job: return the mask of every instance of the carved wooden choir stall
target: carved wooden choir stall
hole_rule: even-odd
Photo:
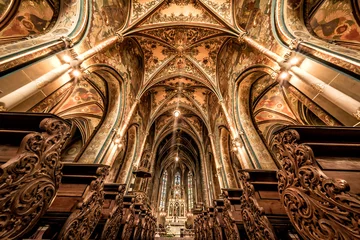
[[[87,164],[65,163],[61,162],[61,152],[65,147],[75,129],[65,120],[50,114],[8,113],[0,112],[0,158],[1,162],[0,209],[1,213],[0,239],[123,239],[154,239],[156,219],[152,214],[148,203],[136,201],[137,195],[125,195],[126,186],[116,183],[104,183],[105,179],[109,172],[109,166],[98,164]]]
[[[360,239],[359,217],[360,213],[360,185],[360,129],[343,127],[297,126],[287,126],[277,131],[274,135],[271,142],[271,150],[279,164],[279,171],[253,170],[240,170],[238,176],[241,183],[241,189],[223,189],[221,198],[214,201],[214,205],[205,210],[199,209],[195,211],[194,227],[195,239],[337,239]]]

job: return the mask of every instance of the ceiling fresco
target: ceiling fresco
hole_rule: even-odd
[[[219,52],[226,41],[234,36],[235,21],[232,10],[233,0],[133,0],[131,13],[127,25],[129,36],[137,41],[142,50],[144,61],[144,75],[141,94],[150,93],[150,109],[142,108],[141,112],[148,112],[149,116],[148,129],[155,125],[155,144],[165,138],[164,133],[180,130],[200,140],[197,144],[202,144],[203,136],[207,136],[208,132],[212,132],[210,122],[215,123],[214,118],[211,122],[209,117],[216,118],[223,115],[218,100],[218,81],[217,65]],[[181,116],[177,118],[173,115],[175,109],[181,111]],[[213,116],[209,113],[209,108],[219,112]]]
[[[201,23],[206,25],[219,26],[223,25],[212,15],[201,6],[200,1],[192,0],[171,0],[169,1],[164,1],[164,3],[139,26],[147,26],[155,24],[160,24],[176,22],[182,22],[194,24],[195,23]]]

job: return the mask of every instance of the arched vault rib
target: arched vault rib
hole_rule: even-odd
[[[191,106],[180,103],[178,104],[175,103],[162,109],[161,108],[151,116],[151,122],[149,125],[149,126],[153,124],[157,117],[172,109],[176,110],[174,109],[178,108],[180,109],[183,108],[195,113],[193,114],[201,118],[203,122],[209,130],[210,128],[209,122],[207,116],[204,115],[203,112],[198,112],[197,109],[192,108]]]

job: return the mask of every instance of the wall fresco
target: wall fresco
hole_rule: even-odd
[[[94,57],[95,62],[104,63],[116,69],[123,79],[126,84],[126,97],[127,111],[131,106],[134,101],[141,87],[144,70],[143,61],[143,55],[139,46],[134,40],[130,39],[126,39],[121,43],[116,45],[105,52],[98,55]]]
[[[356,42],[359,43],[360,41],[360,28],[356,22],[353,15],[353,11],[350,5],[350,1],[335,1],[327,0],[322,4],[310,18],[310,24],[311,28],[318,37],[325,40],[336,40]]]
[[[275,169],[277,168],[263,141],[259,135],[252,117],[252,110],[251,105],[249,99],[251,91],[251,86],[260,78],[262,78],[267,74],[261,71],[257,71],[255,72],[249,73],[246,77],[239,82],[236,89],[237,99],[233,100],[237,102],[235,108],[238,110],[236,116],[235,116],[241,130],[245,132],[244,137],[246,145],[251,146],[253,153],[250,154],[251,161],[247,164],[255,166],[253,168],[268,169]]]
[[[290,45],[293,39],[300,39],[304,42],[309,44],[300,46],[299,50],[301,51],[320,58],[327,62],[330,62],[341,67],[358,74],[359,72],[357,65],[347,60],[351,58],[356,59],[360,59],[360,53],[355,49],[349,48],[355,44],[347,43],[343,46],[344,42],[335,44],[329,42],[319,38],[316,34],[309,32],[311,26],[307,27],[304,22],[304,13],[311,10],[305,5],[303,0],[296,0],[288,1],[286,0],[276,1],[276,6],[274,15],[276,19],[277,28],[281,29],[283,35],[280,35],[286,43]],[[341,12],[338,12],[334,15],[328,15],[324,16],[334,19],[334,16]],[[320,48],[327,50],[324,52],[320,52],[316,50]],[[347,0],[345,1],[335,1],[333,2],[343,3],[350,2]],[[340,59],[339,56],[343,57],[346,56],[346,59]],[[281,15],[286,21],[282,22]],[[341,28],[340,32],[346,28]],[[328,54],[329,51],[333,54]]]
[[[224,99],[230,115],[232,115],[233,107],[231,101],[235,82],[239,75],[246,69],[251,66],[259,64],[269,64],[268,59],[263,56],[259,55],[250,48],[244,44],[240,44],[234,39],[230,39],[223,47],[220,51],[218,58],[217,75],[217,79],[222,96]]]
[[[35,0],[37,1],[29,0],[23,0],[20,5],[18,9],[17,13],[9,24],[4,28],[0,32],[0,42],[2,41],[1,39],[8,37],[18,37],[18,39],[31,35],[38,35],[43,33],[47,31],[50,25],[53,20],[54,14],[54,10],[50,5],[47,0]],[[3,7],[0,6],[0,12],[2,12]]]
[[[34,38],[24,40],[9,44],[0,44],[0,53],[1,57],[26,49],[33,49],[37,46],[45,43],[60,39],[60,37],[64,36],[68,36],[72,33],[71,37],[75,38],[81,31],[81,27],[87,16],[86,12],[88,9],[88,0],[81,0],[77,1],[73,0],[64,0],[62,1],[54,1],[55,5],[57,4],[61,5],[56,8],[61,10],[54,25],[54,26],[49,28],[47,33],[38,35]],[[14,62],[11,62],[10,65],[5,65],[3,66],[8,67],[19,64],[27,60],[30,60],[34,57],[39,55],[39,53],[33,53],[26,58],[22,58],[18,59]],[[49,53],[51,49],[46,49],[45,53],[41,52],[40,55],[42,54]],[[40,13],[39,17],[43,17]],[[36,1],[39,3],[42,1]]]
[[[62,101],[63,98],[67,96],[72,89],[73,85],[73,82],[71,81],[62,86],[50,95],[40,102],[30,109],[29,112],[36,112],[41,113],[39,112],[45,113],[50,112],[58,103]]]
[[[315,103],[310,99],[300,92],[295,88],[291,86],[288,86],[290,87],[284,89],[288,99],[290,103],[298,102],[298,101],[302,103],[304,105],[324,123],[329,126],[342,126],[342,124],[322,109]],[[290,106],[291,108],[291,103]]]
[[[70,118],[71,119],[81,118],[86,120],[82,121],[85,133],[84,139],[87,140],[98,125],[103,117],[105,105],[104,103],[105,99],[99,94],[98,90],[94,88],[94,86],[85,80],[79,80],[72,91],[71,95],[63,102],[59,108],[55,110],[54,114],[66,119]]]
[[[126,0],[95,0],[93,7],[93,15],[91,25],[91,34],[88,35],[88,41],[90,46],[92,47],[104,39],[115,34],[116,31],[120,30],[123,25],[125,24],[130,1]]]
[[[247,26],[253,21],[254,17],[257,13],[259,11],[260,5],[259,7],[260,0],[251,0],[247,1],[243,0],[239,0],[236,4],[236,8],[235,12],[236,20],[238,26],[243,29],[247,29]]]
[[[12,5],[14,1],[15,0],[2,0],[0,3],[0,22],[4,19],[7,13],[9,12],[10,8]]]

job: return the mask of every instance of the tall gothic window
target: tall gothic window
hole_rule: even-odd
[[[160,201],[160,210],[164,210],[165,208],[166,192],[167,177],[168,175],[166,169],[163,175],[162,182],[161,196]]]
[[[191,172],[189,172],[188,175],[188,200],[189,212],[193,207],[193,176]]]
[[[180,185],[180,174],[178,171],[175,175],[175,185]]]

